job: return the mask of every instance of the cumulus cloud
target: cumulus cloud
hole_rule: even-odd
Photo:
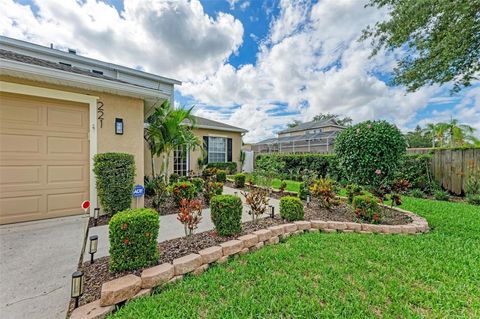
[[[425,87],[412,94],[406,94],[403,87],[391,87],[385,83],[401,51],[386,53],[382,52],[373,58],[369,58],[371,50],[367,42],[357,42],[362,29],[386,17],[388,13],[374,8],[364,8],[364,2],[356,0],[325,0],[314,2],[308,0],[271,2],[265,1],[262,6],[269,16],[273,13],[271,6],[278,6],[278,13],[270,22],[268,36],[255,40],[259,45],[255,63],[236,67],[228,63],[228,58],[237,53],[243,42],[244,29],[242,23],[230,14],[220,12],[214,16],[206,15],[199,0],[156,0],[125,0],[122,13],[102,1],[49,0],[35,1],[37,11],[27,5],[21,5],[9,0],[0,0],[0,34],[48,45],[52,42],[61,47],[71,47],[91,57],[109,61],[180,79],[185,83],[178,88],[183,96],[197,104],[195,114],[249,129],[245,141],[256,141],[273,136],[289,122],[295,119],[306,121],[322,111],[353,117],[354,121],[370,119],[388,119],[403,129],[411,128],[416,123],[419,111],[429,114],[430,118],[421,122],[444,120],[452,115],[480,129],[480,90],[478,86],[465,90],[456,107],[426,112],[426,106],[433,103],[449,105],[450,99],[444,89],[437,86]],[[232,8],[247,9],[249,1],[227,0]]]
[[[67,0],[60,1],[48,0],[35,1],[38,12],[34,12],[30,6],[16,3],[10,0],[1,0],[0,25],[0,33],[7,36],[23,39],[44,45],[52,43],[61,48],[74,47],[80,54],[133,67],[141,66],[146,71],[153,72],[187,81],[192,80],[199,80],[213,73],[224,64],[228,57],[236,52],[243,40],[243,24],[230,14],[220,13],[216,17],[207,16],[199,0],[160,1],[124,0],[124,11],[118,12],[116,8],[100,1],[90,0],[83,1]]]

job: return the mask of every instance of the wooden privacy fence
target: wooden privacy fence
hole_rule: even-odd
[[[432,171],[434,179],[443,186],[443,188],[457,195],[464,193],[466,183],[470,174],[476,170],[480,170],[480,148],[474,149],[465,149],[451,150],[447,149],[443,150],[435,150],[432,159]]]

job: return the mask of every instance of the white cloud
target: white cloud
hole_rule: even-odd
[[[357,42],[363,28],[386,17],[385,11],[365,7],[362,0],[323,0],[313,4],[309,0],[272,2],[264,1],[262,7],[270,17],[273,6],[279,5],[279,14],[271,21],[268,37],[260,42],[255,64],[246,64],[236,68],[225,61],[237,52],[243,41],[244,25],[230,14],[220,13],[214,17],[206,15],[199,0],[169,1],[125,0],[125,10],[120,13],[112,6],[92,0],[81,1],[69,0],[60,1],[47,0],[37,1],[38,15],[34,14],[31,8],[8,0],[0,0],[0,33],[46,45],[52,42],[63,47],[72,47],[89,56],[133,67],[139,66],[147,71],[178,78],[185,83],[179,89],[182,95],[190,97],[198,106],[195,111],[197,115],[204,116],[249,129],[245,141],[254,141],[273,136],[276,131],[293,119],[308,120],[320,112],[330,112],[350,116],[356,121],[374,118],[390,120],[403,129],[411,128],[419,113],[429,104],[448,105],[451,98],[445,96],[445,89],[435,86],[423,88],[412,94],[405,94],[403,87],[389,87],[380,77],[391,71],[401,50],[387,54],[382,52],[369,60],[370,49],[368,42]],[[452,115],[480,129],[480,87],[464,91],[456,108],[430,112],[431,118],[422,122],[447,119]],[[232,8],[246,6],[247,1],[227,0]]]
[[[124,0],[124,11],[120,13],[112,6],[92,0],[81,1],[69,0],[58,1],[44,0],[34,2],[39,10],[36,16],[29,6],[24,6],[9,0],[1,0],[0,33],[7,36],[23,39],[45,45],[52,43],[60,47],[74,47],[81,54],[133,67],[140,65],[147,71],[178,78],[185,81],[198,80],[214,72],[221,67],[229,56],[237,51],[243,40],[243,24],[230,14],[220,13],[214,18],[204,13],[201,3],[197,0],[168,1]]]

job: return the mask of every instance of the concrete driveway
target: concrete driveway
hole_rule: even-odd
[[[0,226],[0,318],[60,318],[65,319],[67,306],[70,296],[70,286],[71,274],[76,270],[82,246],[83,237],[87,220],[86,216],[75,216],[39,221]]]

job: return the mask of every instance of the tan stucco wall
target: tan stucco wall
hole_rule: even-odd
[[[237,163],[237,171],[241,171],[240,156],[240,152],[242,144],[242,138],[241,133],[237,132],[232,132],[219,130],[195,128],[194,127],[193,131],[195,135],[199,138],[201,144],[203,144],[203,136],[210,136],[219,137],[232,138],[232,161]],[[198,159],[202,156],[201,148],[197,148],[195,151],[191,151],[189,155],[190,170],[193,170],[194,174],[202,173],[197,163]],[[145,174],[149,176],[152,174],[151,166],[150,151],[147,144],[145,142],[145,151],[144,160]],[[157,158],[155,164],[157,173],[161,172],[162,157]],[[170,155],[169,162],[169,174],[173,173],[173,154]]]
[[[28,85],[84,94],[94,95],[99,97],[99,101],[103,102],[104,117],[102,127],[100,127],[100,121],[97,120],[97,153],[114,152],[122,152],[131,154],[135,157],[136,171],[136,176],[135,183],[143,185],[144,169],[144,141],[143,137],[144,119],[144,103],[142,99],[134,98],[107,93],[80,89],[40,82],[6,76],[0,76],[0,80]],[[115,122],[115,118],[122,118],[124,123],[124,135],[116,135],[114,130]],[[143,197],[138,205],[143,206]],[[136,205],[135,201],[132,201],[132,205]]]

